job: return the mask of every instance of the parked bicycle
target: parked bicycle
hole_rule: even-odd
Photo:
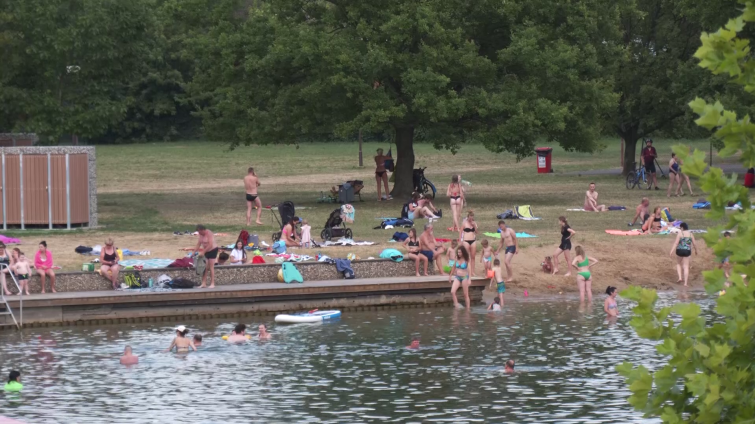
[[[425,168],[414,169],[413,174],[414,191],[423,194],[427,197],[435,198],[436,193],[436,189],[433,183],[425,177],[424,172]]]
[[[633,189],[635,186],[641,189],[645,189],[649,187],[647,177],[644,166],[638,166],[637,161],[634,164],[634,169],[627,174],[626,179],[626,185],[627,189]]]

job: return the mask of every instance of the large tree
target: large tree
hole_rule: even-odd
[[[510,151],[520,156],[531,154],[536,140],[544,139],[569,149],[590,151],[599,133],[602,113],[616,106],[610,79],[600,61],[614,53],[618,15],[609,1],[599,0],[521,0],[468,2],[460,0],[285,0],[255,3],[246,13],[238,13],[239,1],[226,0],[212,9],[218,20],[211,30],[194,36],[187,44],[196,62],[195,75],[188,88],[210,135],[242,143],[290,142],[308,134],[331,131],[349,135],[360,129],[392,131],[397,148],[395,195],[404,196],[412,192],[413,144],[416,130],[421,127],[438,146],[454,147],[463,140],[478,140],[494,152]]]
[[[0,67],[0,124],[7,130],[35,131],[54,140],[65,134],[93,137],[101,135],[124,118],[134,98],[131,91],[134,82],[146,75],[145,66],[155,58],[155,0],[9,0],[0,3],[0,44],[3,50],[3,63]]]

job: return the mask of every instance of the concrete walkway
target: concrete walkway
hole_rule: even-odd
[[[622,175],[622,168],[618,167],[616,168],[576,171],[566,172],[559,175],[576,176],[618,176]],[[741,164],[737,163],[725,163],[727,164],[713,165],[722,169],[726,173],[732,173],[743,174],[747,171]],[[663,166],[664,173],[668,174],[668,170],[666,166]]]

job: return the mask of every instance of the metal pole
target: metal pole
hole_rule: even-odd
[[[49,152],[47,155],[47,169],[48,177],[47,181],[48,203],[48,215],[49,229],[53,229],[52,201],[51,178],[51,156]]]
[[[2,190],[3,214],[3,229],[7,231],[7,217],[6,194],[6,157],[4,152],[2,155],[2,186],[0,190]]]
[[[362,143],[363,139],[362,138],[362,131],[360,128],[359,133],[358,139],[359,149],[359,167],[363,167],[363,162]]]
[[[21,225],[21,229],[23,230],[25,229],[24,216],[24,199],[23,176],[23,152],[19,156],[20,183],[20,209]]]
[[[71,215],[70,192],[70,171],[69,154],[65,154],[66,174],[66,195],[67,217],[67,229],[71,230]]]

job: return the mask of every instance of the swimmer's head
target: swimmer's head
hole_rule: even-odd
[[[608,286],[606,290],[606,294],[610,296],[617,291],[616,287]]]
[[[180,335],[185,337],[186,335],[189,331],[185,326],[181,325],[177,327],[176,328],[176,333],[180,334]]]
[[[238,324],[234,329],[234,333],[238,335],[242,335],[244,334],[246,329],[246,325],[244,324]]]
[[[203,339],[202,335],[198,334],[197,334],[193,336],[194,343],[195,342],[199,342],[201,343]]]
[[[498,304],[500,304],[500,300],[499,297],[495,297],[493,301],[493,303]]]
[[[509,371],[513,371],[515,366],[515,361],[510,359],[506,361],[505,366],[506,370]]]
[[[415,348],[419,348],[420,344],[420,342],[419,338],[415,338],[417,337],[413,338],[410,344],[410,348],[417,349]]]
[[[9,373],[8,382],[8,383],[15,382],[13,381],[18,382],[20,378],[21,374],[19,371],[14,370]]]
[[[127,356],[132,354],[132,350],[131,346],[127,345],[124,350],[124,355],[126,355]]]
[[[258,329],[260,333],[264,333],[267,332],[267,329],[265,324],[260,324],[258,328]]]
[[[495,266],[500,266],[500,260],[498,259],[494,259],[493,264]]]
[[[488,240],[487,239],[483,239],[481,243],[483,247],[487,248],[489,244]]]

